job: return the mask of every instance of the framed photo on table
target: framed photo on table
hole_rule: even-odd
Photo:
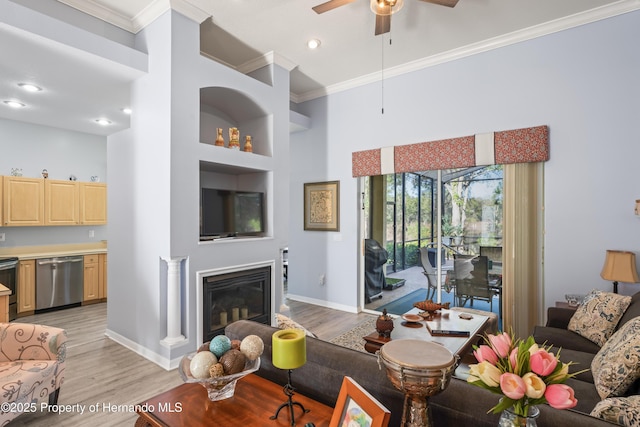
[[[387,427],[390,419],[390,411],[350,377],[345,376],[343,381],[330,423],[329,427],[349,427],[353,426],[364,427]]]
[[[339,231],[339,181],[330,181],[326,182],[304,183],[304,230],[315,231]]]

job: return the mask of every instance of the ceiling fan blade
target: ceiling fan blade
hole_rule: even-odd
[[[355,1],[356,0],[330,0],[326,2],[313,7],[312,9],[319,14],[326,12]]]
[[[376,15],[375,34],[376,36],[381,34],[388,33],[390,30],[391,15],[387,15]]]
[[[459,0],[420,0],[426,2],[440,5],[450,7],[455,7]]]

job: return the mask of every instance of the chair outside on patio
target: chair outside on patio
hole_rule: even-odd
[[[456,293],[458,300],[458,306],[463,307],[469,301],[472,308],[475,299],[488,302],[490,306],[490,311],[493,311],[493,297],[497,295],[496,289],[490,285],[488,274],[488,260],[486,256],[456,255],[454,262],[454,273]]]
[[[435,265],[438,262],[436,261],[437,251],[435,248],[419,247],[420,255],[420,262],[423,269],[423,273],[427,279],[428,287],[426,299],[434,299],[437,288],[437,269]],[[442,269],[441,276],[442,274],[442,287],[448,294],[452,289],[449,282],[449,276],[446,269]]]

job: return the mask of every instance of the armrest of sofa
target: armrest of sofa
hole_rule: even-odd
[[[2,323],[0,326],[0,361],[31,360],[53,360],[64,361],[66,353],[66,345],[67,335],[65,330],[59,328],[35,324],[19,323]]]
[[[552,307],[548,307],[547,312],[547,321],[546,326],[551,327],[563,329],[567,329],[570,321],[575,312],[575,310],[567,308]]]

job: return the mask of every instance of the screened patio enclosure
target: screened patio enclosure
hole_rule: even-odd
[[[367,300],[365,308],[374,310],[396,295],[400,298],[416,289],[429,289],[429,280],[437,282],[437,276],[427,276],[420,248],[429,248],[431,264],[426,266],[437,269],[438,221],[440,217],[442,280],[442,294],[426,293],[432,300],[450,301],[452,306],[475,304],[481,298],[456,298],[455,283],[455,258],[461,266],[462,259],[482,259],[487,265],[477,266],[478,270],[486,269],[493,284],[497,283],[501,272],[503,177],[503,167],[498,165],[440,171],[440,191],[438,191],[438,171],[433,171],[390,174],[364,178],[364,224],[366,237],[379,243],[387,252],[387,261],[384,270],[388,281],[387,290],[392,290],[395,279],[403,280],[406,288],[382,293],[384,301]],[[500,313],[497,293],[489,292],[486,297],[487,303],[494,296],[493,312]]]

